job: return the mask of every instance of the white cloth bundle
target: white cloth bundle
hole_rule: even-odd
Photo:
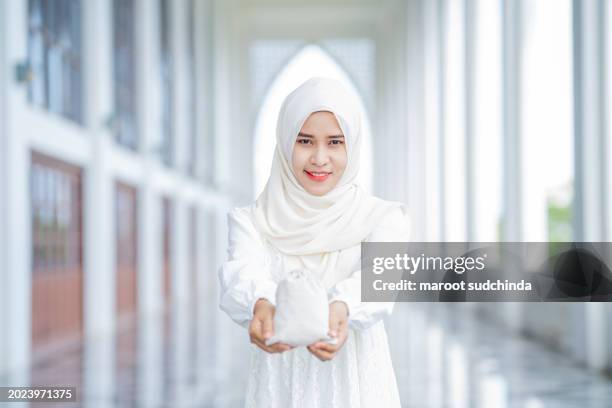
[[[278,283],[276,295],[276,309],[274,319],[274,335],[266,341],[266,346],[279,342],[294,346],[306,346],[319,341],[325,341],[335,345],[336,340],[328,335],[329,323],[329,309],[326,291],[311,274],[303,270],[295,269],[290,272],[287,277]]]

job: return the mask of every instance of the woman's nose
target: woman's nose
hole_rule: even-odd
[[[315,150],[315,151],[311,157],[311,164],[318,165],[320,166],[326,164],[328,160],[329,156],[326,149],[324,147],[320,147]]]

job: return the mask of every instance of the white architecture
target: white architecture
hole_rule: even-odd
[[[13,0],[0,2],[0,373],[10,373],[29,367],[38,347],[33,341],[35,260],[33,168],[39,157],[80,170],[82,229],[80,238],[82,285],[82,333],[87,339],[114,335],[118,327],[116,182],[126,184],[137,191],[136,309],[140,319],[159,314],[168,306],[205,311],[218,351],[234,347],[236,328],[216,311],[217,267],[225,256],[226,214],[230,207],[254,200],[255,135],[260,106],[279,72],[307,45],[319,46],[344,71],[360,95],[370,121],[374,195],[407,202],[412,208],[414,241],[534,241],[555,239],[612,241],[612,176],[611,83],[612,5],[596,0],[437,0],[313,0],[133,0],[133,33],[133,116],[137,135],[135,148],[117,138],[117,71],[117,33],[114,0],[70,0],[65,3],[80,6],[78,81],[56,73],[74,61],[64,49],[41,66],[31,28],[38,23],[29,6],[41,1]],[[528,333],[595,369],[612,368],[612,323],[609,305],[567,304],[480,304],[474,309],[516,331]],[[163,199],[168,198],[171,223],[165,224]],[[47,103],[40,102],[37,92],[47,92]],[[231,353],[218,353],[220,359],[231,359]],[[195,236],[195,257],[190,253]]]

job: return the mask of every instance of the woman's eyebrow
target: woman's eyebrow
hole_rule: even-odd
[[[314,138],[314,136],[312,135],[301,132],[299,132],[298,135],[299,136],[310,138]],[[341,135],[331,135],[327,137],[329,138],[344,138],[344,135],[340,134]]]

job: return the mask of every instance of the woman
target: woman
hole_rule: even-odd
[[[400,403],[382,318],[393,310],[393,303],[361,302],[360,273],[360,245],[362,241],[407,241],[409,228],[407,209],[402,203],[381,200],[366,193],[356,182],[359,166],[361,139],[361,115],[353,97],[334,79],[311,78],[287,96],[280,110],[277,128],[275,153],[270,176],[262,193],[252,205],[235,209],[228,215],[229,231],[228,259],[219,270],[221,289],[220,307],[235,321],[248,329],[251,342],[257,346],[253,352],[246,399],[246,407],[399,407]],[[336,344],[318,342],[305,347],[292,348],[279,342],[266,347],[265,340],[273,335],[276,284],[284,273],[295,268],[304,269],[316,275],[328,291],[329,309],[329,334],[337,339]]]

